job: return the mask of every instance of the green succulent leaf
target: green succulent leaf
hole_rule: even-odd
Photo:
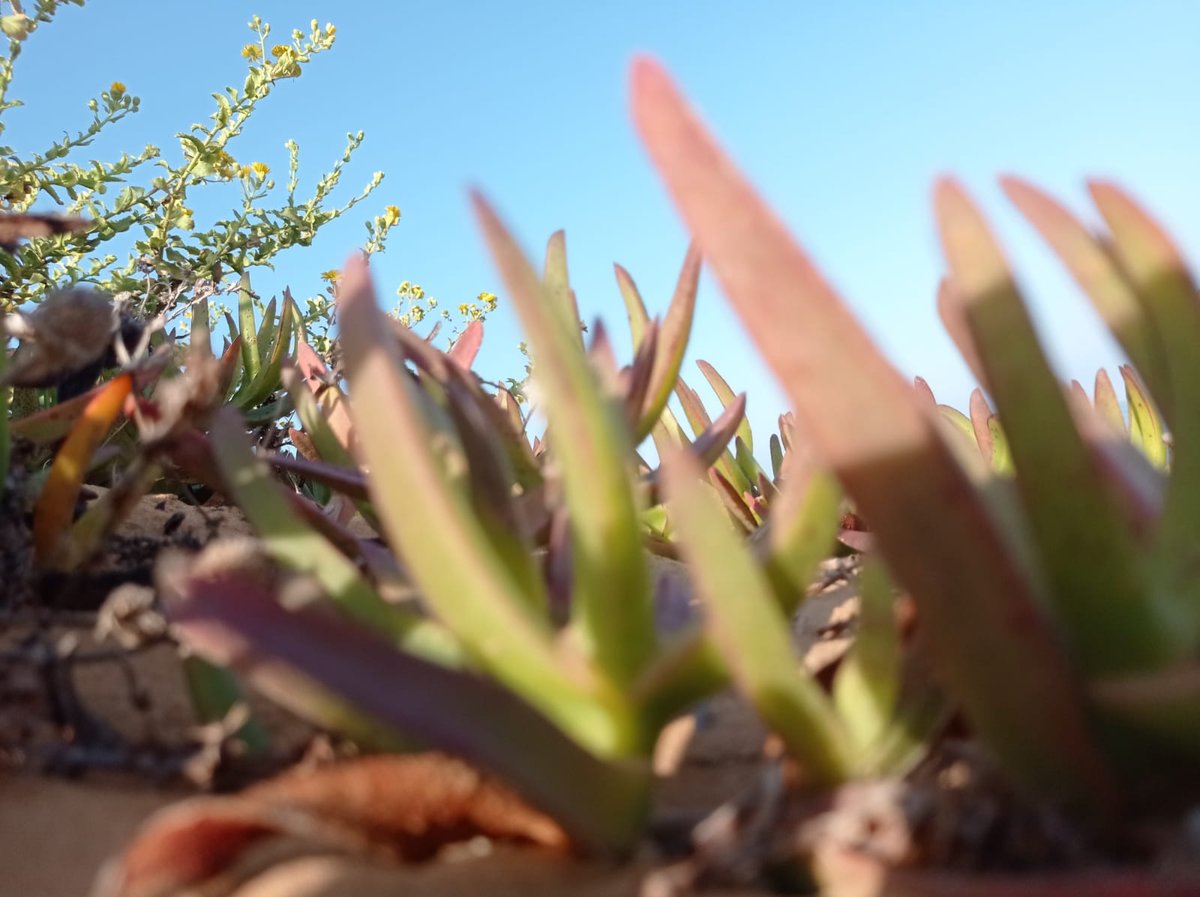
[[[1125,387],[1126,400],[1130,411],[1130,440],[1157,469],[1166,470],[1168,463],[1168,455],[1163,424],[1131,367],[1127,365],[1122,365],[1120,371]]]
[[[476,675],[448,669],[397,650],[362,628],[306,610],[285,611],[266,586],[234,570],[200,573],[175,570],[160,574],[160,584],[172,597],[171,620],[186,643],[215,662],[233,667],[253,686],[306,719],[376,749],[397,750],[413,738],[456,754],[501,777],[558,820],[582,848],[604,853],[629,849],[644,826],[651,778],[649,763],[633,761],[605,762],[578,746],[521,699]]]
[[[635,737],[620,701],[601,677],[555,644],[553,630],[522,592],[518,578],[504,565],[472,511],[461,482],[449,479],[425,423],[420,389],[409,374],[376,300],[365,259],[355,256],[345,266],[338,297],[339,318],[348,369],[354,422],[364,459],[370,469],[374,506],[390,542],[401,556],[426,602],[476,659],[501,681],[531,702],[582,743],[604,753],[622,752]],[[570,334],[564,318],[561,333],[563,340]]]
[[[228,407],[215,413],[211,425],[212,449],[223,479],[232,497],[247,515],[268,553],[288,570],[312,576],[338,607],[350,617],[389,639],[447,660],[453,657],[452,646],[432,622],[383,602],[352,562],[297,515],[282,488],[272,476],[266,464],[254,456],[238,415]]]
[[[803,765],[805,778],[816,784],[835,784],[848,776],[853,765],[852,742],[820,686],[803,672],[792,650],[789,621],[774,598],[769,582],[729,524],[717,498],[703,481],[702,472],[685,453],[677,453],[664,460],[667,487],[679,539],[694,576],[694,584],[707,609],[706,633],[735,680],[766,722],[783,739],[791,754]]]
[[[1170,402],[1172,392],[1161,349],[1162,345],[1153,322],[1113,253],[1063,206],[1038,188],[1019,178],[1006,177],[1001,179],[1002,188],[1009,198],[1049,244],[1090,299],[1094,307],[1130,359],[1151,385],[1152,392],[1160,402]]]
[[[628,684],[644,668],[655,650],[652,603],[633,491],[632,445],[618,406],[603,395],[593,371],[573,332],[576,327],[563,307],[539,281],[523,254],[486,201],[476,193],[473,199],[476,214],[531,345],[537,381],[544,399],[552,454],[561,466],[566,503],[570,513],[574,575],[572,619],[587,650],[601,669],[618,684]]]
[[[1066,397],[1040,346],[1036,333],[1003,256],[981,216],[958,184],[944,179],[936,189],[935,204],[943,245],[956,290],[987,378],[986,383],[998,405],[1016,468],[1017,481],[1056,613],[1065,623],[1064,632],[1082,669],[1090,673],[1116,672],[1163,661],[1172,653],[1167,631],[1147,593],[1144,560],[1127,534],[1121,513],[1102,483],[1092,455],[1076,428]]]
[[[1200,405],[1200,353],[1195,352],[1200,340],[1200,309],[1196,286],[1181,255],[1164,229],[1126,194],[1111,183],[1095,182],[1089,184],[1091,195],[1113,236],[1112,250],[1133,287],[1156,332],[1169,379],[1169,400],[1158,399],[1172,431],[1171,468],[1153,567],[1158,580],[1154,606],[1167,617],[1178,659],[1194,655],[1200,640],[1200,582],[1194,574],[1200,566],[1200,416],[1191,411]]]
[[[970,721],[1021,784],[1093,807],[1111,806],[1116,791],[1112,775],[1093,738],[1081,706],[1080,689],[1059,642],[1041,610],[1046,598],[1017,556],[997,517],[956,460],[928,408],[881,354],[847,308],[714,141],[658,65],[643,59],[634,64],[633,105],[635,124],[699,247],[765,358],[788,393],[815,453],[835,472],[871,528],[886,563],[916,601],[930,643]],[[987,646],[988,664],[978,663],[983,644]]]
[[[877,558],[869,557],[857,579],[859,602],[859,623],[853,647],[838,669],[834,682],[833,699],[838,712],[860,754],[879,741],[892,723],[898,697],[901,653],[898,630],[893,609],[893,586],[884,566]]]

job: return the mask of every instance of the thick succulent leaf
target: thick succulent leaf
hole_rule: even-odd
[[[443,353],[416,336],[409,328],[389,319],[393,336],[397,339],[407,359],[431,378],[421,381],[429,393],[442,393],[441,402],[446,402],[444,392],[449,383],[456,382],[461,401],[469,399],[490,423],[493,434],[501,439],[517,481],[526,489],[540,483],[542,478],[539,464],[532,454],[524,432],[524,421],[516,422],[520,414],[501,413],[496,401],[483,390],[479,378],[454,361],[447,353]]]
[[[297,347],[296,364],[306,384],[313,394],[332,432],[347,451],[353,454],[356,446],[353,424],[350,417],[348,398],[337,385],[324,363],[307,342],[301,340]]]
[[[254,456],[238,415],[227,408],[215,414],[211,426],[212,448],[226,487],[254,527],[266,551],[284,567],[297,573],[311,575],[340,609],[350,617],[390,640],[411,644],[414,650],[423,649],[437,650],[444,640],[435,638],[430,623],[385,603],[351,561],[297,515],[281,486],[274,480],[266,464]]]
[[[743,494],[739,492],[719,470],[713,468],[709,473],[709,479],[715,487],[719,496],[735,525],[745,534],[749,534],[758,528],[760,523],[753,510],[744,499]]]
[[[820,562],[831,554],[839,527],[843,492],[835,477],[826,470],[821,469],[794,449],[787,457],[780,493],[772,505],[770,518],[764,536],[758,537],[763,565],[775,595],[785,613],[790,617],[804,598]]]
[[[483,324],[481,320],[476,319],[469,322],[447,352],[447,357],[464,370],[470,370],[480,350],[484,333]]]
[[[360,470],[352,469],[322,461],[314,461],[302,457],[283,454],[273,454],[266,458],[267,462],[277,469],[290,472],[304,480],[319,483],[358,501],[366,501],[369,497],[367,477]]]
[[[894,589],[885,567],[877,558],[869,557],[857,579],[857,590],[859,597],[859,622],[853,646],[837,670],[833,688],[835,706],[859,752],[863,753],[882,738],[892,722],[898,696],[901,653],[900,636],[894,610]]]
[[[248,273],[241,274],[238,296],[238,307],[239,319],[237,329],[230,320],[231,335],[236,332],[241,339],[241,354],[244,382],[249,382],[257,375],[261,367],[261,355],[258,339],[258,332],[255,326],[253,296],[250,285],[250,278]]]
[[[712,427],[712,422],[697,392],[688,385],[683,379],[679,377],[675,386],[675,392],[692,432],[696,437]],[[725,449],[718,458],[715,464],[716,469],[729,481],[738,493],[751,490],[751,483],[739,467],[732,451]]]
[[[1123,435],[1128,432],[1124,415],[1118,398],[1110,377],[1105,369],[1101,368],[1097,372],[1094,384],[1093,398],[1094,406],[1100,417],[1111,425],[1115,432]]]
[[[943,278],[939,283],[936,301],[937,311],[945,329],[978,383],[986,383],[986,377],[971,333],[964,316],[962,299],[957,294],[957,288],[950,278]]]
[[[485,529],[491,543],[506,567],[518,580],[521,592],[539,614],[544,614],[549,606],[545,586],[533,554],[533,535],[519,511],[514,498],[515,477],[497,429],[470,392],[465,376],[452,376],[445,385],[449,412],[458,430],[467,462],[467,479],[472,503],[478,521]]]
[[[642,59],[634,68],[634,115],[639,131],[696,240],[764,356],[790,396],[816,453],[834,470],[877,537],[889,567],[917,601],[925,630],[951,683],[976,728],[1022,784],[1090,804],[1106,804],[1114,795],[1111,776],[1091,737],[1068,662],[1040,610],[1043,599],[940,435],[933,416],[877,349],[849,311],[718,147],[657,65]]]
[[[770,437],[769,444],[769,448],[773,482],[779,483],[784,461],[784,453],[782,443],[778,435],[773,433]]]
[[[338,297],[339,319],[349,372],[355,428],[371,475],[373,502],[389,540],[405,562],[426,601],[466,647],[496,677],[536,706],[585,744],[602,751],[620,750],[632,736],[605,684],[587,666],[556,647],[552,628],[520,590],[519,582],[504,565],[472,511],[464,493],[449,480],[426,428],[417,385],[408,373],[377,302],[365,259],[356,256],[347,263]]]
[[[678,360],[674,366],[676,379],[681,369],[694,311],[695,289],[689,294],[681,291],[692,254],[690,249],[672,305],[668,312],[668,322],[660,332],[660,340],[667,342],[656,354],[656,364],[662,364],[659,360],[673,352],[678,354]],[[666,403],[675,384],[675,378],[646,391],[649,398],[656,396],[655,388],[666,392],[657,418],[648,422],[659,457],[687,441],[681,427]],[[632,278],[624,268],[615,263],[614,268],[619,288],[626,306],[633,343],[637,347],[643,342],[649,319],[643,300]],[[634,435],[639,443],[645,437],[644,426],[640,426]],[[670,337],[664,332],[666,325],[672,328]],[[698,276],[699,257],[696,256],[696,268]],[[650,418],[648,408],[644,418]],[[687,297],[686,303],[679,300]]]
[[[923,377],[917,376],[914,379],[914,389],[920,398],[927,402],[930,408],[935,408],[938,404],[936,398],[931,388],[926,380]]]
[[[992,415],[987,422],[993,449],[992,458],[992,469],[995,473],[1009,475],[1014,472],[1015,466],[1008,440],[997,415]]]
[[[728,407],[735,395],[732,389],[716,369],[706,361],[698,360],[696,364],[714,392],[723,407]],[[744,418],[738,429],[737,434],[751,451],[753,451],[753,434],[748,420]]]
[[[174,597],[169,613],[183,640],[212,661],[234,667],[256,688],[316,724],[345,733],[367,745],[389,749],[411,736],[461,756],[512,784],[532,802],[557,819],[584,849],[607,851],[626,849],[640,832],[646,812],[650,775],[648,764],[631,761],[604,762],[582,749],[523,701],[494,684],[471,674],[446,669],[396,650],[366,630],[309,611],[284,611],[264,585],[234,571],[204,576],[177,572],[163,577]]]
[[[764,480],[769,485],[765,472],[758,463],[750,448],[738,434],[734,441],[734,455],[736,464],[739,470],[749,483],[753,484],[753,491],[755,496],[765,501],[768,496],[764,493],[763,486]]]
[[[1140,668],[1163,661],[1172,654],[1168,629],[1149,598],[1144,560],[1124,528],[1122,516],[1109,491],[1098,487],[1102,484],[1094,459],[1076,428],[1065,395],[1040,346],[1031,321],[1000,250],[978,211],[956,183],[943,179],[936,188],[935,205],[945,254],[986,376],[986,382],[999,407],[1017,473],[1017,479],[1055,611],[1064,623],[1063,631],[1081,668],[1089,673],[1107,673]]]
[[[566,501],[570,510],[575,576],[572,616],[586,647],[601,669],[621,685],[630,682],[651,658],[655,644],[650,586],[645,565],[633,489],[633,447],[617,406],[600,393],[594,374],[572,331],[574,325],[554,298],[544,290],[519,248],[487,202],[477,194],[473,197],[476,214],[531,346],[539,389],[544,399],[552,452],[561,469]]]
[[[545,257],[543,280],[547,296],[555,304],[556,312],[567,317],[580,345],[583,346],[583,329],[575,292],[570,286],[567,260],[565,231],[560,230],[552,234],[548,241]]]
[[[1124,272],[1107,247],[1064,207],[1047,194],[1027,182],[1015,177],[1004,177],[1000,180],[1004,192],[1051,246],[1091,301],[1094,307],[1130,359],[1151,385],[1154,394],[1163,404],[1171,401],[1171,390],[1162,352],[1163,344]]]
[[[287,418],[295,411],[290,397],[285,393],[269,403],[248,409],[243,412],[246,423],[251,427],[266,426]]]
[[[647,328],[646,336],[636,350],[633,363],[620,371],[618,379],[619,387],[618,392],[624,403],[625,416],[631,431],[636,431],[651,383],[655,361],[660,346],[658,322],[653,320]],[[647,434],[657,422],[656,418],[647,428]]]
[[[306,434],[322,459],[332,465],[353,470],[358,466],[320,408],[313,393],[296,367],[289,363],[281,372],[281,383],[288,392]]]
[[[729,524],[714,493],[704,484],[700,471],[685,454],[678,453],[663,460],[673,519],[693,578],[693,584],[706,607],[706,631],[740,689],[771,728],[779,734],[794,757],[803,765],[805,779],[817,784],[834,784],[848,776],[852,763],[851,742],[821,687],[804,673],[793,652],[788,618],[774,599],[769,582]]]
[[[121,374],[108,382],[90,398],[56,455],[34,510],[33,537],[35,556],[41,564],[48,564],[61,549],[60,541],[71,523],[76,503],[91,458],[113,425],[132,390],[132,375]]]
[[[1130,365],[1121,365],[1120,372],[1124,382],[1127,404],[1130,410],[1130,441],[1140,449],[1150,463],[1160,470],[1166,470],[1168,465],[1168,455],[1163,424]]]
[[[973,422],[969,417],[951,406],[942,404],[936,406],[935,411],[953,451],[966,470],[970,472],[973,480],[981,480],[990,470],[977,442]]]
[[[1200,415],[1193,412],[1200,404],[1200,312],[1196,286],[1181,255],[1161,226],[1119,188],[1109,183],[1095,182],[1089,184],[1091,195],[1113,236],[1112,249],[1157,332],[1170,383],[1170,402],[1159,401],[1172,431],[1171,469],[1153,571],[1159,577],[1161,609],[1172,618],[1172,631],[1180,637],[1180,656],[1193,656],[1200,639],[1200,580],[1194,574],[1200,567]]]
[[[1162,671],[1101,679],[1089,685],[1089,695],[1102,715],[1156,738],[1176,752],[1190,756],[1193,764],[1200,761],[1200,664],[1193,662]]]
[[[92,399],[107,388],[108,383],[104,382],[83,394],[63,402],[58,402],[46,409],[17,419],[6,421],[11,434],[39,445],[47,445],[58,441],[67,435]],[[148,362],[129,372],[133,379],[133,391],[137,392],[156,382],[167,368],[173,353],[168,349],[158,349]]]
[[[988,425],[994,415],[981,389],[977,388],[970,395],[969,404],[970,420],[974,437],[982,457],[989,465],[994,467],[994,460],[995,448],[992,435],[992,428]]]
[[[244,694],[235,674],[227,668],[214,664],[195,654],[188,652],[181,658],[181,666],[192,707],[201,723],[218,723],[226,719],[236,705],[245,706]],[[234,733],[234,737],[243,744],[247,753],[252,756],[264,756],[269,753],[271,745],[270,734],[260,720],[250,716]]]
[[[681,370],[693,323],[701,264],[701,257],[692,245],[687,253],[669,306],[659,333],[655,362],[638,426],[635,431],[635,441],[640,442],[661,418]]]
[[[620,265],[614,263],[614,271],[618,286],[626,308],[632,339],[633,346],[640,345],[644,338],[644,331],[650,319],[643,300],[634,280],[627,270]]]
[[[734,435],[745,410],[746,394],[739,394],[729,406],[725,408],[715,421],[692,443],[685,448],[692,454],[699,465],[706,469],[710,467],[719,459]],[[653,504],[659,501],[659,488],[661,469],[656,469],[643,477],[643,484],[649,487],[647,494],[647,504]]]
[[[281,370],[285,359],[290,356],[292,340],[300,318],[299,312],[289,291],[285,291],[285,297],[277,327],[273,325],[270,331],[270,354],[256,376],[247,385],[244,390],[235,395],[232,402],[245,409],[251,409],[261,404],[273,392],[279,387]],[[266,315],[273,315],[274,299],[266,310]],[[264,319],[273,321],[273,317]]]

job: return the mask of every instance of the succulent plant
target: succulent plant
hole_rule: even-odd
[[[692,235],[766,360],[787,390],[816,456],[829,465],[869,523],[883,560],[912,597],[944,682],[972,726],[1026,793],[1063,803],[1095,822],[1197,763],[1199,603],[1194,575],[1200,502],[1193,465],[1200,463],[1200,418],[1192,412],[1200,312],[1194,282],[1166,233],[1118,187],[1098,181],[1090,189],[1109,233],[1096,237],[1038,191],[1010,178],[1005,188],[1045,235],[1086,289],[1132,362],[1171,432],[1168,471],[1154,465],[1113,427],[1112,396],[1101,393],[1098,412],[1069,398],[1048,363],[999,247],[961,186],[946,178],[936,185],[935,210],[949,269],[945,308],[1003,424],[1014,477],[996,477],[981,460],[959,450],[930,401],[905,383],[776,218],[730,163],[658,65],[641,60],[633,73],[636,124]],[[1139,433],[1155,426],[1140,416]]]

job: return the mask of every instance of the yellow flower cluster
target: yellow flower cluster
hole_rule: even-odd
[[[270,167],[262,162],[256,161],[248,165],[244,165],[240,167],[240,174],[243,179],[254,179],[260,181],[266,178],[270,171]]]

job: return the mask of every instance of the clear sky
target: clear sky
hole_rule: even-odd
[[[400,280],[416,280],[445,305],[471,300],[482,289],[504,294],[470,217],[465,188],[481,185],[534,255],[554,229],[566,228],[573,280],[585,318],[603,315],[628,359],[623,310],[610,268],[617,260],[632,272],[653,310],[665,309],[687,240],[634,136],[628,116],[627,68],[636,51],[659,57],[904,373],[925,375],[943,400],[962,406],[972,383],[937,322],[932,298],[941,267],[929,204],[931,180],[944,171],[961,176],[984,205],[1011,251],[1063,373],[1089,382],[1097,366],[1120,361],[1070,281],[998,193],[996,174],[1023,174],[1085,213],[1084,177],[1113,176],[1145,200],[1192,255],[1200,237],[1200,65],[1196,53],[1200,5],[1186,0],[979,3],[785,0],[609,0],[605,2],[298,2],[294,0],[93,0],[31,37],[20,61],[12,93],[29,105],[6,115],[8,142],[30,150],[86,123],[86,99],[117,79],[142,99],[142,111],[96,148],[98,156],[152,142],[178,160],[173,134],[211,114],[210,93],[243,80],[247,20],[257,12],[283,37],[313,18],[338,25],[338,44],[272,97],[234,152],[240,162],[263,160],[279,174],[286,170],[285,138],[301,143],[303,177],[316,178],[340,154],[346,132],[365,128],[366,142],[343,183],[348,195],[379,168],[388,176],[366,216],[393,202],[404,212],[386,255],[374,264],[385,303]],[[691,355],[712,361],[736,389],[748,389],[755,431],[767,431],[784,404],[713,284],[704,280]],[[276,281],[260,276],[257,288],[319,291],[318,272],[337,266],[362,238],[361,217],[350,217],[308,248],[282,257]],[[503,304],[488,329],[480,369],[487,377],[519,374],[518,331]],[[688,366],[691,385],[706,390],[698,371]]]

